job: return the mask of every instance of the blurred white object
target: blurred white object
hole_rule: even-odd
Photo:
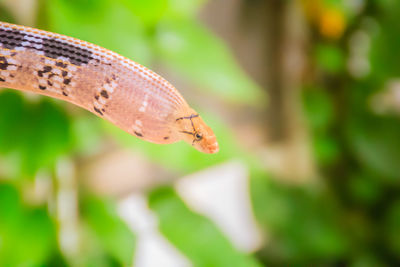
[[[56,177],[58,185],[57,188],[55,202],[56,207],[51,207],[56,213],[58,228],[59,245],[62,253],[69,258],[72,258],[79,253],[80,246],[79,248],[80,241],[78,233],[79,226],[78,221],[78,198],[76,177],[75,170],[75,166],[72,161],[66,158],[62,158],[57,162],[56,169]]]
[[[249,190],[249,180],[247,168],[244,164],[238,161],[234,161],[193,174],[177,181],[176,186],[177,191],[190,208],[203,215],[211,219],[232,242],[240,250],[246,252],[252,252],[258,249],[262,243],[261,232],[258,228],[252,212]]]
[[[400,79],[394,78],[387,82],[384,88],[373,95],[370,99],[370,105],[373,111],[378,114],[384,114],[393,112],[399,115],[400,111]]]
[[[349,40],[349,55],[347,63],[347,67],[349,72],[353,77],[358,78],[363,78],[367,76],[370,72],[371,68],[369,60],[369,53],[371,45],[371,38],[368,32],[364,30],[359,30],[352,34]]]
[[[158,231],[158,225],[157,218],[152,211],[148,208],[146,198],[140,194],[132,194],[121,201],[119,204],[118,210],[120,215],[136,235],[137,239],[133,266],[138,267],[188,267],[192,265],[188,259],[169,243]]]
[[[117,196],[126,195],[137,190],[142,192],[149,188],[151,188],[158,184],[167,182],[170,177],[167,171],[156,165],[144,157],[142,154],[133,152],[128,149],[112,149],[114,150],[104,152],[86,164],[82,172],[88,187],[100,194]]]
[[[258,228],[252,212],[249,190],[249,181],[247,167],[239,161],[233,161],[191,175],[178,180],[176,184],[176,190],[190,208],[212,220],[232,242],[236,248],[244,252],[252,252],[258,249],[262,243],[261,232]],[[147,206],[146,197],[138,193],[133,193],[119,202],[119,214],[137,236],[137,243],[135,252],[134,267],[183,267],[192,266],[189,260],[175,248],[159,233],[157,217]]]
[[[37,11],[39,4],[37,0],[0,0],[4,6],[8,7],[7,8],[21,25],[35,25],[36,21]]]

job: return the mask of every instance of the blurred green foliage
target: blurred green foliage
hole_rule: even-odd
[[[14,165],[19,172],[13,175],[24,177],[33,177],[36,172],[41,168],[49,168],[54,165],[58,157],[64,153],[70,151],[71,144],[70,127],[70,120],[63,109],[49,100],[45,99],[39,102],[27,102],[18,93],[7,91],[0,92],[0,113],[0,151],[3,155],[18,154],[17,161]]]
[[[0,266],[19,266],[23,265],[30,266],[38,266],[50,258],[55,256],[58,252],[56,242],[56,227],[54,223],[47,213],[45,207],[43,206],[33,208],[23,204],[21,198],[20,193],[15,187],[10,184],[0,184],[0,234],[1,238],[0,249]]]
[[[288,186],[283,186],[266,179],[265,175],[255,172],[254,171],[251,184],[254,209],[258,220],[264,227],[273,233],[272,240],[269,245],[260,251],[259,255],[267,265],[280,265],[286,262],[297,263],[305,263],[309,264],[321,263],[325,260],[334,259],[342,257],[350,247],[351,242],[347,237],[340,219],[342,216],[341,211],[333,197],[325,192],[317,192],[312,189],[306,189]]]
[[[132,235],[130,230],[118,217],[115,205],[104,199],[94,196],[89,195],[87,196],[82,196],[81,204],[82,218],[88,227],[87,231],[91,234],[91,238],[99,245],[100,249],[106,257],[104,256],[98,259],[99,254],[97,250],[92,251],[93,255],[88,260],[85,264],[93,264],[93,266],[107,266],[109,265],[104,263],[104,260],[115,263],[115,265],[127,266],[132,264],[135,239]],[[96,265],[92,263],[97,262]]]
[[[154,189],[148,196],[149,205],[158,218],[161,233],[196,266],[269,266],[318,265],[381,266],[398,264],[400,260],[400,197],[400,123],[398,115],[377,114],[371,109],[370,100],[375,94],[383,91],[388,81],[399,77],[400,5],[399,1],[361,1],[365,7],[353,10],[346,0],[315,0],[326,11],[334,8],[341,16],[326,21],[324,27],[335,27],[335,22],[346,26],[343,35],[328,38],[319,32],[317,22],[310,22],[311,38],[309,62],[313,71],[310,79],[304,82],[302,99],[304,114],[312,141],[313,156],[322,177],[318,185],[293,186],[280,183],[278,177],[273,178],[262,169],[255,153],[243,150],[232,132],[220,118],[200,104],[199,111],[215,131],[219,139],[221,150],[217,155],[203,155],[182,143],[166,146],[161,146],[143,142],[85,112],[75,113],[69,112],[66,104],[46,98],[28,98],[15,91],[1,91],[0,96],[0,151],[1,165],[0,202],[0,266],[125,266],[133,263],[136,238],[116,213],[115,200],[96,196],[82,185],[79,191],[79,231],[82,241],[80,253],[72,258],[60,251],[59,222],[50,200],[38,204],[27,201],[25,189],[35,182],[39,173],[46,173],[54,191],[49,194],[54,198],[58,185],[57,165],[63,158],[76,159],[95,153],[105,135],[111,136],[123,146],[139,151],[149,159],[180,175],[191,173],[233,159],[239,159],[251,169],[250,191],[254,212],[268,242],[254,255],[247,255],[237,250],[212,221],[188,209],[171,186]],[[178,74],[211,97],[231,103],[255,106],[265,99],[261,90],[242,72],[224,43],[199,22],[195,15],[206,1],[162,0],[41,0],[38,12],[38,27],[83,39],[106,47],[147,66],[160,65]],[[350,39],[361,30],[370,42],[366,58],[371,71],[364,76],[351,75],[348,63],[351,52]],[[0,2],[0,20],[19,23],[9,10]]]
[[[159,217],[160,223],[160,231],[179,249],[190,259],[195,266],[260,266],[255,260],[238,252],[222,234],[213,223],[201,216],[190,211],[171,188],[159,188],[151,193],[149,197],[149,202],[150,208],[154,210]]]

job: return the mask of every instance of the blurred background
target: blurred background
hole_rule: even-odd
[[[184,143],[163,146],[145,142],[133,137],[86,111],[67,103],[45,97],[4,89],[0,90],[0,266],[183,266],[289,266],[297,265],[332,266],[384,266],[400,264],[400,1],[393,0],[146,0],[0,0],[0,20],[39,28],[79,38],[115,51],[154,70],[171,82],[214,130],[220,143],[220,153],[205,156]]]

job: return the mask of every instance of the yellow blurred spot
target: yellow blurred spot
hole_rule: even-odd
[[[346,27],[346,23],[345,18],[343,13],[338,10],[334,9],[326,9],[324,10],[323,10],[320,16],[319,25],[319,29],[321,34],[326,37],[336,39],[341,37]]]
[[[308,20],[312,23],[316,25],[321,35],[325,36],[324,37],[336,39],[340,38],[343,34],[347,25],[346,20],[344,13],[340,10],[331,6],[324,4],[324,1],[318,0],[301,0],[302,5],[306,16]]]

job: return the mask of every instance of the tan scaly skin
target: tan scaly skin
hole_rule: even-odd
[[[144,140],[160,144],[168,144],[183,140],[190,144],[200,151],[206,153],[215,153],[219,150],[215,135],[196,112],[189,106],[177,90],[164,79],[155,73],[137,63],[115,53],[95,45],[74,38],[23,26],[0,22],[0,87],[6,87],[40,94],[64,100],[84,108],[111,122],[127,132]]]

